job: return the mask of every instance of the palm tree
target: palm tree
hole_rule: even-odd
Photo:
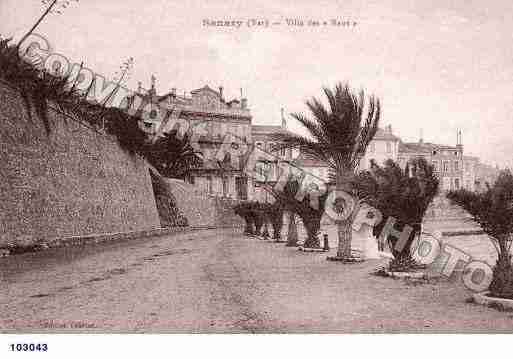
[[[412,258],[410,248],[415,238],[421,234],[421,224],[428,207],[437,193],[439,182],[435,174],[433,166],[421,157],[408,160],[404,170],[395,162],[389,158],[381,167],[373,161],[369,170],[360,172],[356,178],[354,186],[357,190],[359,198],[365,198],[365,202],[381,212],[383,218],[380,223],[373,227],[373,235],[379,236],[390,217],[397,221],[396,228],[403,228],[407,225],[412,228],[408,241],[400,248],[394,247],[398,239],[391,234],[384,239],[388,242],[394,258],[389,264],[389,268],[404,270],[414,269],[417,265]]]
[[[282,191],[276,188],[271,186],[263,188],[271,193],[282,207],[290,211],[291,214],[289,226],[289,234],[291,237],[291,245],[295,244],[293,236],[296,236],[295,241],[297,244],[297,233],[292,232],[296,225],[295,221],[292,216],[296,214],[300,217],[307,233],[307,237],[302,245],[306,248],[320,248],[320,242],[318,237],[322,218],[328,193],[324,193],[318,197],[318,206],[313,206],[310,198],[311,192],[306,194],[304,198],[300,200],[296,196],[300,189],[301,185],[301,179],[290,175]]]
[[[367,100],[363,89],[356,95],[347,84],[338,83],[333,90],[325,87],[323,90],[328,102],[328,108],[318,99],[314,97],[305,102],[313,117],[309,118],[299,112],[291,114],[308,132],[310,136],[306,137],[288,133],[275,135],[275,139],[281,142],[283,148],[298,148],[304,153],[318,160],[326,162],[334,173],[336,190],[351,193],[352,189],[351,183],[361,159],[365,153],[367,147],[377,131],[381,112],[380,100],[374,96],[370,96]],[[352,223],[355,216],[351,215],[346,219],[336,220],[338,231],[339,242],[336,259],[351,260]]]
[[[149,161],[163,176],[173,178],[186,179],[192,170],[200,167],[202,163],[201,153],[195,150],[191,144],[188,135],[177,136],[177,131],[175,130],[165,134],[147,149],[146,157]]]

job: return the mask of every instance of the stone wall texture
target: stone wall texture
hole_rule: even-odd
[[[96,131],[49,108],[48,114],[51,130],[48,134],[42,119],[37,116],[32,106],[30,113],[18,91],[0,81],[0,246],[17,241],[39,241],[59,237],[145,230],[161,227],[157,211],[148,168],[144,160],[121,149],[115,138]]]
[[[198,187],[177,179],[166,179],[172,195],[176,202],[176,205],[180,211],[187,219],[189,226],[205,226],[228,227],[243,227],[243,220],[235,214],[233,207],[236,203],[236,201],[218,198],[210,196],[201,191]]]

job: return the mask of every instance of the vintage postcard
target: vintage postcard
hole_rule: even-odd
[[[511,107],[513,103],[513,3],[506,1],[354,1],[230,0],[226,1],[0,0],[0,332],[4,334],[177,334],[188,334],[513,333],[513,156]],[[5,349],[11,353],[48,351],[48,343],[10,340]]]

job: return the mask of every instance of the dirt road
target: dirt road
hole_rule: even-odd
[[[66,248],[0,259],[0,332],[110,332],[237,333],[410,332],[513,332],[513,314],[466,303],[469,293],[458,281],[435,281],[421,284],[377,277],[370,274],[380,261],[368,261],[362,264],[346,265],[325,261],[326,254],[303,253],[282,245],[247,238],[228,230],[206,230],[172,236],[77,248]]]

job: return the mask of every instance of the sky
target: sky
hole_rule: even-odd
[[[134,57],[134,66],[126,86],[136,89],[138,80],[148,87],[152,73],[157,77],[157,91],[163,95],[175,87],[180,94],[207,85],[215,89],[222,85],[227,99],[239,97],[241,88],[250,106],[255,124],[280,124],[280,107],[287,112],[306,112],[304,101],[313,96],[322,97],[322,86],[333,87],[338,81],[347,82],[354,88],[379,97],[383,108],[381,127],[391,124],[393,131],[405,141],[418,141],[421,133],[424,141],[454,145],[458,128],[463,132],[464,154],[479,156],[483,162],[502,167],[513,167],[513,141],[509,139],[513,132],[513,2],[502,0],[487,2],[472,0],[451,1],[445,0],[316,1],[296,0],[145,0],[78,0],[58,14],[49,15],[35,31],[48,39],[54,51],[111,79],[128,57]],[[35,22],[46,7],[38,0],[0,0],[0,35],[19,39]],[[203,26],[204,20],[238,20],[259,19],[282,24],[266,27],[246,27],[234,28]],[[356,21],[356,26],[306,26],[308,20],[328,21],[332,19]],[[301,19],[305,26],[287,26],[284,19]],[[301,132],[300,126],[289,119],[289,129]]]

